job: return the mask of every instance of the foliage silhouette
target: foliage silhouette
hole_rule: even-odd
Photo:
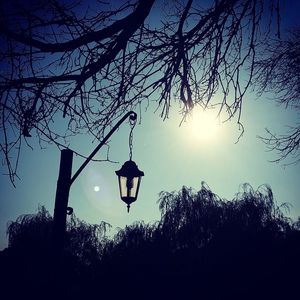
[[[0,2],[0,63],[3,71],[0,77],[0,109],[1,151],[12,181],[16,176],[19,153],[25,144],[30,142],[29,137],[35,136],[40,143],[54,143],[60,147],[67,147],[69,138],[80,133],[88,132],[97,139],[101,138],[114,121],[129,110],[145,107],[155,100],[162,117],[167,119],[172,102],[177,101],[181,104],[181,112],[185,118],[195,104],[205,108],[216,106],[226,115],[225,120],[235,116],[241,126],[241,113],[244,95],[251,84],[257,51],[268,37],[276,36],[278,30],[273,25],[280,22],[280,0],[264,0],[174,1],[135,0],[125,1],[80,1],[34,0],[28,5],[16,0]],[[222,96],[213,98],[218,91]]]
[[[153,224],[146,224],[142,222],[136,222],[122,229],[112,238],[108,238],[106,231],[109,226],[104,223],[100,225],[89,225],[74,217],[68,222],[67,239],[65,250],[65,261],[61,271],[63,275],[64,286],[68,286],[67,290],[58,292],[72,298],[107,299],[127,298],[146,299],[216,299],[224,298],[239,299],[283,299],[296,294],[297,277],[294,270],[299,270],[300,232],[299,222],[294,222],[283,214],[282,207],[276,206],[270,186],[262,186],[256,191],[248,184],[242,185],[241,190],[232,201],[221,199],[204,184],[198,193],[184,186],[179,192],[161,192],[158,201],[162,219]],[[34,282],[41,279],[42,274],[55,275],[47,261],[52,257],[35,245],[48,245],[48,234],[51,230],[51,218],[44,208],[40,208],[38,215],[24,216],[20,217],[8,226],[9,247],[0,253],[1,272],[8,287],[11,279],[14,285],[24,279],[10,276],[24,274],[32,281],[26,283],[25,295],[28,290],[35,294]],[[57,291],[50,281],[42,285],[41,293],[48,288],[53,296]],[[40,255],[44,260],[42,267],[35,269],[31,267],[39,260]],[[31,249],[23,258],[18,257],[26,248]],[[24,270],[24,262],[30,261],[30,270]],[[21,267],[19,261],[23,263]]]
[[[272,192],[269,187],[263,187],[256,192],[248,185],[244,185],[242,190],[233,201],[224,201],[204,186],[197,194],[184,186],[180,192],[161,193],[159,203],[162,215],[161,221],[154,225],[146,227],[143,223],[136,223],[121,232],[121,239],[117,238],[114,245],[109,252],[109,258],[105,255],[102,260],[109,259],[109,269],[112,278],[120,270],[125,270],[123,277],[130,279],[124,283],[124,291],[126,286],[136,281],[141,285],[139,292],[146,290],[149,298],[161,293],[167,298],[176,298],[192,299],[196,296],[212,298],[228,297],[240,299],[254,298],[259,299],[264,297],[270,299],[279,296],[285,297],[296,290],[282,290],[274,289],[273,285],[285,285],[290,288],[296,277],[291,275],[294,268],[300,264],[296,254],[299,249],[299,231],[274,203]],[[155,287],[150,288],[149,284],[155,277]]]
[[[53,241],[52,234],[53,219],[45,208],[41,206],[36,214],[19,216],[17,220],[8,224],[8,248],[1,253],[1,264],[2,266],[1,277],[2,282],[6,282],[6,286],[10,289],[12,299],[27,296],[33,293],[30,297],[39,297],[39,292],[50,299],[57,297],[56,292],[59,290],[61,296],[69,297],[79,295],[83,287],[87,288],[89,280],[93,273],[93,269],[100,257],[103,242],[107,239],[106,233],[110,225],[102,221],[99,225],[92,225],[80,220],[74,215],[70,217],[67,224],[66,241],[63,264],[60,266],[53,254],[53,249],[52,245]],[[16,283],[20,285],[20,289],[14,289]],[[20,277],[16,280],[16,273]],[[46,289],[49,292],[45,294]]]

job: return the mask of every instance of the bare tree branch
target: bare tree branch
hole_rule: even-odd
[[[67,145],[66,138],[87,131],[99,140],[106,130],[123,113],[149,103],[150,99],[156,101],[162,118],[168,118],[170,107],[175,100],[181,103],[183,119],[196,104],[205,108],[209,105],[218,106],[220,111],[227,113],[229,119],[237,114],[239,123],[242,127],[241,115],[243,98],[251,83],[256,50],[262,40],[270,31],[262,21],[266,16],[272,17],[272,12],[267,4],[276,0],[225,0],[211,1],[211,5],[206,8],[201,7],[202,2],[194,0],[179,1],[170,1],[169,6],[164,14],[159,1],[149,0],[140,0],[118,1],[118,8],[113,1],[109,3],[96,2],[83,9],[83,3],[65,1],[63,5],[57,0],[34,0],[30,8],[17,0],[0,3],[0,91],[1,133],[1,150],[6,158],[4,163],[11,174],[15,174],[11,169],[17,149],[16,142],[34,136],[39,140],[46,141],[60,145]],[[55,128],[55,121],[64,116],[67,124],[64,132]],[[213,97],[220,91],[223,95],[221,102]],[[248,69],[248,77],[240,77]]]
[[[259,88],[259,93],[270,92],[274,93],[277,103],[287,109],[299,111],[300,107],[300,29],[295,29],[290,32],[289,37],[285,40],[273,40],[261,56],[261,59],[256,62],[255,66],[257,74],[256,81]],[[298,119],[298,124],[289,124],[289,132],[282,134],[274,134],[267,128],[267,136],[260,137],[270,150],[277,152],[278,158],[273,161],[277,162],[290,160],[295,163],[300,161],[299,145],[300,141],[300,124]]]

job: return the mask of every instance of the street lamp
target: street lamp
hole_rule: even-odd
[[[144,172],[140,171],[137,166],[135,162],[131,160],[129,160],[124,163],[121,169],[115,172],[119,179],[119,186],[121,199],[127,204],[127,209],[129,213],[130,205],[130,204],[135,201],[136,201],[140,185],[142,175],[143,176],[144,176]]]
[[[61,255],[64,243],[64,238],[66,226],[66,215],[72,213],[72,208],[68,207],[68,200],[70,188],[72,184],[86,166],[100,149],[107,142],[110,137],[117,129],[128,117],[133,125],[131,129],[129,140],[130,154],[130,160],[124,163],[124,164],[120,170],[116,172],[119,178],[120,194],[123,201],[127,203],[128,211],[131,203],[135,201],[137,197],[141,179],[144,173],[138,169],[135,163],[131,160],[132,156],[132,131],[137,119],[137,113],[130,111],[122,117],[119,121],[105,137],[78,169],[72,177],[72,169],[73,151],[69,149],[63,149],[61,152],[61,156],[59,174],[56,193],[53,225],[54,245],[55,251],[57,256],[60,257]]]

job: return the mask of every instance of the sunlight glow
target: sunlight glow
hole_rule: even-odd
[[[94,190],[95,192],[99,192],[100,191],[100,187],[98,186],[94,186]]]
[[[191,117],[187,121],[187,126],[190,133],[193,139],[203,141],[208,141],[217,138],[220,128],[219,120],[218,120],[216,112],[211,110],[206,109],[205,111],[201,108],[197,107],[193,109]]]

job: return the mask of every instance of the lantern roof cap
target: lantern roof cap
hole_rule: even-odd
[[[144,172],[138,169],[138,167],[134,161],[130,160],[127,160],[122,166],[120,170],[116,171],[115,172],[117,176],[130,177],[137,177],[144,176]]]

